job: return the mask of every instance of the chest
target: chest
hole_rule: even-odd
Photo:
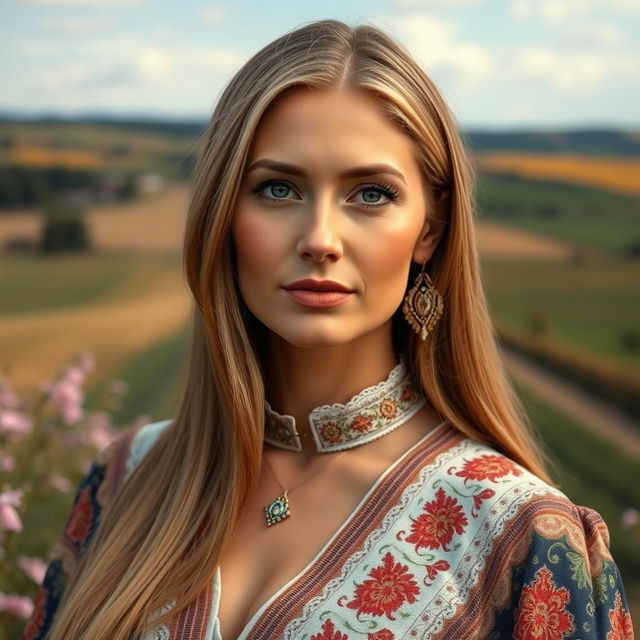
[[[264,479],[264,485],[258,488],[248,503],[220,562],[221,592],[218,613],[221,634],[223,639],[237,638],[261,607],[310,564],[348,519],[373,483],[380,472],[378,465],[362,463],[356,474],[354,468],[335,472],[332,476],[291,491],[289,497],[290,517],[270,527],[265,526],[264,507],[279,495],[280,488]]]

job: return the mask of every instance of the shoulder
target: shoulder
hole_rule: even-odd
[[[536,610],[553,605],[568,629],[582,631],[589,640],[604,637],[609,629],[609,620],[618,620],[621,627],[630,627],[628,607],[620,573],[610,553],[608,527],[596,509],[575,503],[564,493],[490,446],[470,438],[460,438],[430,461],[422,472],[426,481],[421,487],[420,504],[411,509],[410,520],[395,539],[414,545],[416,553],[426,547],[434,555],[430,575],[437,576],[436,571],[456,567],[455,577],[459,582],[464,603],[453,620],[447,623],[443,637],[462,637],[463,628],[469,633],[465,637],[502,639],[546,636],[542,625],[538,625]],[[481,602],[487,615],[477,618],[476,602]],[[622,634],[620,638],[634,637]]]
[[[122,431],[105,447],[97,454],[87,478],[94,477],[99,479],[97,490],[97,496],[103,506],[109,504],[133,470],[151,448],[159,436],[173,421],[172,418],[159,421],[137,425]]]
[[[566,538],[567,542],[578,551],[588,557],[596,552],[600,557],[609,559],[609,533],[605,522],[599,513],[592,508],[574,503],[561,489],[548,483],[491,446],[471,438],[465,438],[443,453],[444,458],[439,466],[434,486],[440,489],[439,498],[443,500],[455,501],[468,518],[489,535],[499,537],[507,535],[511,539],[520,537],[530,542],[534,533],[549,539]]]
[[[173,423],[173,419],[165,419],[163,420],[149,423],[136,430],[131,437],[131,442],[126,461],[125,479],[132,473],[134,469],[149,451],[162,433]]]

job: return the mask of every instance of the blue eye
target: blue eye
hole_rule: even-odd
[[[256,193],[261,197],[274,201],[287,199],[287,195],[292,189],[286,182],[272,180],[261,183],[251,190]],[[268,189],[271,191],[272,195],[267,195],[264,191]]]
[[[395,188],[390,185],[381,183],[374,183],[361,187],[357,193],[363,194],[363,200],[356,203],[368,207],[382,207],[394,201],[399,197],[399,193]],[[268,180],[262,182],[251,190],[260,197],[273,201],[283,201],[288,199],[289,192],[294,190],[288,183],[278,180]],[[385,201],[380,200],[381,195],[388,199]],[[373,195],[374,200],[366,200]],[[270,190],[271,195],[267,195]],[[369,194],[367,197],[364,194]]]
[[[396,200],[399,195],[398,191],[391,186],[379,183],[374,183],[376,184],[368,185],[360,189],[359,193],[365,194],[366,193],[378,195],[378,199],[374,201],[365,201],[358,203],[367,206],[380,207]],[[387,198],[387,201],[380,201],[379,196],[382,195]],[[366,199],[363,194],[363,199]]]

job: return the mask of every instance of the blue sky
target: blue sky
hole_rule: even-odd
[[[292,28],[316,19],[333,18],[352,24],[367,21],[383,28],[409,48],[437,84],[463,126],[501,129],[514,127],[599,126],[640,127],[640,0],[323,0],[319,2],[226,0],[218,3],[191,0],[1,0],[0,5],[0,110],[23,114],[83,114],[146,115],[206,119],[224,84],[249,57],[265,44]]]

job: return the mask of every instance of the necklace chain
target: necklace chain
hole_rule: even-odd
[[[282,489],[283,493],[277,497],[274,501],[264,507],[265,517],[267,526],[271,526],[289,517],[290,515],[288,499],[288,493],[296,489],[305,483],[311,480],[319,475],[329,467],[335,461],[330,461],[325,467],[316,473],[300,482],[289,489],[285,489],[277,476],[273,467],[265,456],[264,458],[272,474]],[[347,451],[344,451],[335,456],[334,460],[342,456]]]
[[[277,476],[273,467],[269,461],[266,456],[264,458],[272,473],[272,474],[282,489],[283,493],[289,493],[301,486],[303,484],[311,480],[320,474],[333,464],[333,461],[342,456],[347,451],[344,451],[335,456],[334,460],[329,462],[325,467],[316,473],[309,477],[303,480],[294,486],[288,489],[285,488]]]

